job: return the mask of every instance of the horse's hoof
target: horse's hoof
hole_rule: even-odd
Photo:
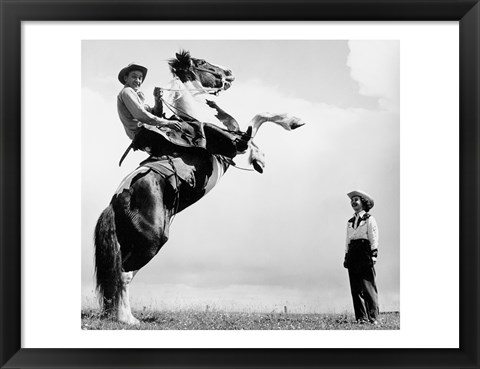
[[[262,174],[264,169],[264,168],[263,164],[259,161],[254,159],[252,162],[252,164],[255,170],[260,173]]]
[[[140,321],[132,315],[128,316],[130,317],[119,317],[118,320],[120,322],[129,325],[139,325],[140,323]]]
[[[209,107],[213,108],[217,108],[219,106],[214,101],[206,99],[206,103]]]

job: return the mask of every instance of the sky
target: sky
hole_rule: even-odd
[[[375,200],[375,206],[370,212],[377,220],[380,235],[379,256],[376,268],[380,310],[400,310],[400,183],[399,42],[395,41],[137,41],[83,41],[82,49],[82,305],[95,305],[93,270],[93,231],[97,218],[109,202],[120,181],[146,157],[145,152],[130,153],[120,168],[117,163],[129,143],[116,111],[116,96],[122,87],[116,78],[120,69],[133,61],[150,69],[142,87],[148,102],[153,103],[152,88],[166,86],[172,78],[166,62],[181,49],[189,50],[193,56],[230,68],[237,77],[231,88],[218,96],[215,101],[237,120],[244,131],[253,115],[261,112],[286,113],[300,117],[307,125],[289,133],[274,125],[263,125],[254,141],[267,156],[264,174],[230,168],[217,186],[201,200],[175,217],[170,230],[170,238],[154,259],[138,273],[131,285],[131,301],[134,308],[175,309],[193,308],[250,311],[282,311],[285,305],[293,312],[353,312],[346,269],[342,267],[344,254],[346,223],[353,213],[346,193],[356,189],[367,191]]]

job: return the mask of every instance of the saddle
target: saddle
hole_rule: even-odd
[[[156,126],[139,123],[139,127],[159,135],[172,144],[180,147],[189,148],[193,147],[206,149],[207,142],[204,130],[204,125],[202,122],[194,121],[177,121],[182,127],[181,131],[162,126]]]
[[[244,152],[248,147],[248,142],[251,138],[252,128],[248,128],[247,132],[233,132],[220,128],[213,124],[194,121],[179,121],[183,129],[178,130],[163,126],[155,126],[139,123],[140,129],[133,140],[131,148],[135,150],[142,150],[146,151],[153,156],[159,156],[166,155],[173,151],[181,152],[185,149],[199,149],[213,155],[220,155],[229,158],[234,158],[238,152]]]
[[[167,127],[156,126],[139,123],[139,129],[134,138],[121,157],[119,163],[119,167],[130,151],[131,149],[144,151],[154,157],[158,157],[177,152],[182,152],[188,148],[199,148],[206,151],[206,139],[202,129],[203,124],[194,122],[191,124],[184,122],[179,122],[182,126],[182,130],[178,131]]]

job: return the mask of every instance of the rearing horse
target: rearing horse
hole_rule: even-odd
[[[129,285],[136,273],[154,257],[169,238],[169,227],[174,215],[196,202],[212,189],[231,164],[230,160],[219,155],[213,155],[199,147],[172,151],[167,155],[146,161],[124,179],[115,193],[109,205],[101,214],[95,227],[95,269],[97,289],[104,312],[119,321],[129,324],[140,323],[132,314],[129,299]],[[169,62],[172,73],[183,83],[189,83],[190,92],[216,92],[228,89],[234,78],[231,71],[200,59],[191,58],[189,52],[182,52]],[[251,119],[255,134],[262,123],[269,121],[279,124],[289,131],[305,124],[297,118],[284,115],[260,114]],[[229,130],[238,129],[236,122],[215,104],[211,104]],[[258,152],[258,148],[251,142],[250,149]],[[183,111],[189,116],[193,111]],[[188,110],[188,106],[182,105],[182,109]]]

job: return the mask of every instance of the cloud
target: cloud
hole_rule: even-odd
[[[358,82],[360,94],[378,98],[379,104],[382,109],[393,111],[398,111],[399,107],[399,86],[400,82],[399,55],[399,42],[391,41],[383,41],[349,41],[348,45],[350,52],[347,63],[351,70],[351,77]]]

